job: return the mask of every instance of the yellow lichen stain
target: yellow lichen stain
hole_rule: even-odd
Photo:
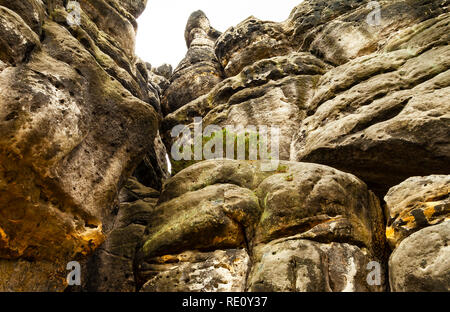
[[[179,257],[175,255],[176,256],[172,255],[165,255],[160,257],[161,263],[175,263],[180,261]]]
[[[395,231],[393,227],[387,227],[386,230],[386,238],[389,240],[393,240],[395,237]]]
[[[435,210],[435,206],[433,205],[429,205],[429,207],[425,208],[423,211],[424,214],[428,221],[429,220],[433,217],[433,216],[436,211]]]

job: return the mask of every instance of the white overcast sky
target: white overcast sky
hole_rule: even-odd
[[[136,46],[136,53],[140,58],[156,67],[165,63],[171,64],[175,68],[185,55],[187,49],[184,37],[184,31],[188,18],[192,12],[201,9],[208,17],[212,27],[222,32],[235,25],[252,15],[260,19],[280,22],[287,19],[292,9],[304,0],[301,0],[208,0],[149,0],[145,11],[138,19],[138,30]]]

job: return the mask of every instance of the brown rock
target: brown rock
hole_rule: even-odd
[[[186,26],[185,35],[188,51],[185,57],[174,71],[171,77],[171,84],[165,92],[162,101],[163,110],[165,114],[171,113],[200,96],[206,93],[222,80],[222,71],[214,53],[214,43],[220,33],[210,26],[209,21],[202,11],[195,11],[190,17]]]
[[[344,243],[338,243],[324,244],[311,241],[291,238],[285,238],[263,245],[257,246],[254,250],[254,261],[248,284],[248,290],[255,292],[351,292],[384,291],[385,280],[383,271],[377,276],[374,282],[368,283],[368,265],[372,260],[364,251],[355,246]]]
[[[2,280],[12,277],[11,283],[5,286],[9,290],[63,290],[66,286],[66,263],[75,260],[82,261],[104,241],[114,204],[121,186],[137,165],[152,144],[157,132],[159,117],[153,108],[144,101],[149,90],[134,61],[134,18],[115,2],[98,1],[81,1],[81,26],[68,26],[66,19],[68,13],[60,1],[32,2],[27,5],[13,1],[7,6],[19,12],[0,6],[2,41],[0,52],[3,67],[0,73],[0,199],[0,258],[5,259],[0,266]],[[17,271],[13,274],[9,269],[17,262]],[[46,281],[52,270],[56,277]],[[21,8],[31,8],[35,11],[25,12]],[[31,269],[41,273],[30,276]],[[26,277],[31,281],[20,284]]]

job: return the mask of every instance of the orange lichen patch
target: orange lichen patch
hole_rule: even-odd
[[[415,227],[415,225],[416,221],[414,216],[410,215],[407,216],[400,219],[406,223],[403,227],[411,229]]]
[[[180,261],[180,259],[179,255],[165,255],[158,258],[158,259],[160,263],[176,263]]]
[[[427,205],[428,207],[423,210],[423,212],[426,218],[429,220],[432,218],[435,213],[436,212],[434,203],[427,203]]]
[[[7,245],[9,240],[8,237],[8,236],[0,226],[0,241],[4,242],[5,244],[6,245]]]
[[[77,253],[84,255],[87,255],[91,253],[105,241],[105,236],[102,232],[102,226],[100,225],[96,228],[87,229],[87,230],[80,234],[76,234],[75,237],[79,243],[79,247]]]
[[[6,249],[9,244],[9,240],[8,236],[0,226],[0,250],[5,249]]]

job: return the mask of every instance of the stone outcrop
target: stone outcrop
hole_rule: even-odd
[[[213,125],[221,127],[230,126],[236,129],[231,133],[238,133],[253,125],[267,125],[279,127],[281,131],[279,149],[280,159],[289,160],[292,139],[297,131],[299,122],[307,116],[307,108],[304,101],[309,97],[312,88],[329,67],[319,59],[308,53],[294,53],[284,56],[276,57],[259,61],[243,70],[240,74],[226,79],[219,83],[207,94],[189,103],[166,117],[163,122],[163,136],[171,147],[175,140],[171,135],[172,128],[179,124],[186,124],[188,128],[193,129],[193,117],[203,116],[203,128]],[[192,163],[173,160],[174,174]]]
[[[206,93],[219,82],[222,80],[222,70],[214,53],[214,42],[221,33],[211,27],[208,19],[202,11],[196,11],[190,17],[186,25],[185,36],[188,51],[185,57],[171,75],[170,80],[170,85],[164,93],[162,103],[165,115],[172,112],[200,96]]]
[[[391,290],[403,292],[450,292],[450,265],[449,261],[450,251],[449,245],[450,237],[450,220],[440,224],[428,227],[413,234],[404,240],[394,251],[389,260],[389,271]]]
[[[146,187],[138,182],[135,178],[130,178],[121,192],[119,198],[121,202],[118,208],[114,213],[116,215],[114,221],[110,226],[111,230],[104,244],[98,248],[85,265],[85,271],[83,275],[87,277],[84,282],[83,288],[87,291],[102,292],[115,292],[119,291],[126,292],[132,292],[136,290],[136,286],[134,272],[134,258],[137,246],[140,242],[146,227],[150,221],[160,193],[152,188]]]
[[[420,230],[425,227],[435,225],[442,222],[450,217],[450,176],[446,175],[435,175],[423,177],[411,177],[399,185],[391,188],[385,197],[386,207],[386,214],[389,218],[387,230],[387,237],[388,241],[393,248],[398,247],[402,240],[415,232]]]
[[[221,33],[214,29],[203,11],[191,13],[184,32],[188,53],[174,70],[168,64],[155,68],[134,55],[136,19],[145,7],[145,0],[80,0],[79,25],[73,22],[75,9],[62,1],[0,1],[0,290],[15,291],[212,291],[274,291],[291,292],[320,291],[450,291],[449,241],[450,133],[450,41],[448,0],[349,0],[341,1],[305,0],[293,9],[287,20],[278,23],[251,17]],[[186,131],[208,131],[199,144],[205,149],[218,139],[229,151],[210,160],[204,152],[195,159],[174,159],[174,147],[185,134],[173,135],[172,130],[178,125]],[[251,154],[249,139],[265,140],[271,140],[278,137],[278,160]],[[84,277],[81,287],[65,288],[66,262],[80,260]],[[195,141],[189,136],[182,152],[195,152]],[[278,134],[261,135],[262,127],[280,129]],[[240,139],[247,159],[237,159]],[[171,159],[172,173],[168,169],[167,154]]]
[[[435,175],[423,177],[412,177],[390,190],[385,198],[387,213],[390,217],[386,234],[389,242],[394,249],[389,261],[389,274],[391,291],[450,291],[450,249],[448,245],[450,241],[450,175]]]
[[[154,144],[159,122],[158,107],[152,105],[150,98],[158,95],[148,88],[148,83],[138,68],[134,54],[135,17],[142,10],[144,1],[125,1],[123,6],[116,1],[79,1],[80,25],[69,23],[71,15],[78,12],[63,6],[63,1],[1,1],[0,6],[1,32],[0,55],[1,62],[0,82],[0,257],[2,261],[0,277],[2,290],[63,290],[66,286],[66,264],[70,261],[84,259],[106,240],[107,233],[106,224],[111,216],[120,188],[145,154]]]

